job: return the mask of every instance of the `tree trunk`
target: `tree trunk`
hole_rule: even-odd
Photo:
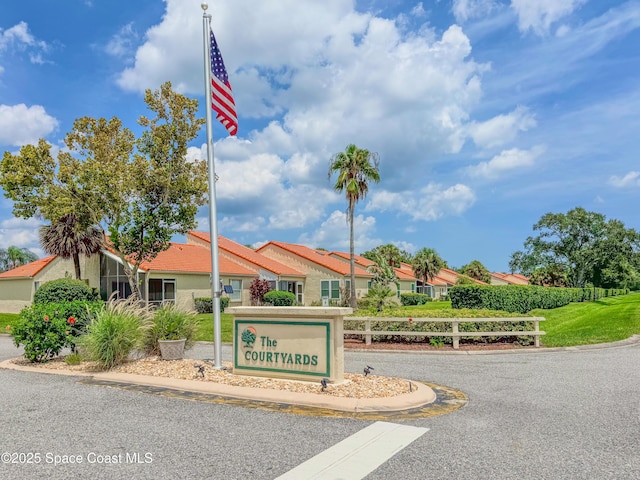
[[[136,273],[140,265],[135,265],[131,266],[127,260],[121,255],[118,255],[123,263],[123,269],[127,277],[129,285],[131,289],[131,294],[129,298],[138,300],[142,300],[142,296],[137,282],[137,277]]]
[[[354,235],[354,210],[351,206],[349,209],[350,238],[350,283],[351,281],[350,290],[350,296],[351,294],[350,302],[351,306],[354,310],[357,308],[357,304],[355,282],[355,263],[354,252],[355,248]]]
[[[73,254],[73,259],[76,279],[81,280],[81,276],[80,261],[78,252]]]

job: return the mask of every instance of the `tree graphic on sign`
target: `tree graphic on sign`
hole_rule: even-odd
[[[244,347],[247,348],[253,348],[253,345],[256,339],[256,330],[252,327],[248,327],[242,332],[241,339],[245,344]]]

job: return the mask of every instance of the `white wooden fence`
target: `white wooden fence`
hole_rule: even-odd
[[[539,330],[539,321],[545,321],[545,317],[520,317],[498,318],[414,318],[384,317],[345,317],[344,321],[364,321],[364,330],[344,330],[344,334],[364,335],[366,345],[370,345],[373,335],[423,336],[428,337],[453,337],[453,349],[459,349],[459,337],[505,336],[533,336],[535,347],[540,347],[540,336],[547,333]],[[378,322],[437,323],[451,323],[451,331],[399,331],[371,330],[371,321]],[[503,331],[485,331],[459,332],[459,323],[484,323],[487,322],[534,322],[534,331],[509,330]]]

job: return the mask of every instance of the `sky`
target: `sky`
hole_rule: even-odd
[[[454,268],[479,259],[490,271],[507,271],[511,253],[520,249],[542,215],[582,207],[622,221],[629,228],[640,229],[637,211],[640,192],[640,1],[636,0],[322,0],[208,0],[212,26],[228,72],[239,116],[239,134],[231,138],[219,122],[213,125],[219,233],[242,244],[258,246],[273,240],[343,251],[350,249],[345,196],[335,191],[327,173],[331,157],[353,143],[379,155],[381,180],[356,207],[354,221],[356,254],[388,242],[412,253],[424,247],[433,248]],[[176,90],[199,100],[201,116],[205,117],[202,12],[199,1],[191,0],[31,0],[3,0],[0,16],[0,152],[18,152],[21,146],[44,138],[58,149],[64,148],[63,139],[77,117],[118,117],[137,134],[136,118],[146,113],[143,92],[170,80]],[[36,233],[42,220],[13,218],[11,200],[0,196],[0,248],[16,245],[43,255]],[[192,158],[206,158],[204,129],[188,151]],[[199,230],[209,231],[207,208],[198,213]]]

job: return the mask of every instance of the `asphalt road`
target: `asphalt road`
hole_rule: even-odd
[[[468,355],[346,352],[346,371],[361,371],[366,363],[375,367],[375,374],[402,377],[446,385],[466,392],[469,404],[448,415],[402,422],[430,430],[369,475],[366,479],[640,479],[640,343],[613,348],[527,353]],[[0,479],[181,479],[273,479],[367,426],[373,422],[353,419],[310,417],[222,404],[205,403],[85,384],[71,377],[0,370],[0,453],[9,453],[18,463],[0,463]],[[19,356],[9,337],[0,336],[0,360]],[[213,346],[199,345],[191,352],[194,357],[205,358],[213,356]],[[54,464],[75,459],[83,463]],[[226,346],[223,353],[230,358],[230,350]],[[37,463],[23,464],[28,458]]]

